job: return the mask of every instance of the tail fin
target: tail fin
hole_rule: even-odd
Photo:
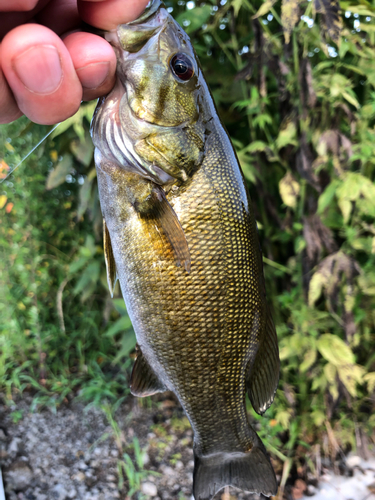
[[[195,455],[195,461],[193,491],[195,500],[211,500],[217,492],[226,486],[230,485],[246,491],[261,494],[268,496],[275,495],[277,491],[277,483],[274,471],[265,450],[255,445],[252,450],[246,453],[218,453],[210,456],[202,457]]]

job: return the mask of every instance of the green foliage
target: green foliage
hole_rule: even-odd
[[[169,0],[166,4],[190,35],[223,120],[233,140],[253,200],[263,250],[268,297],[273,307],[278,332],[282,367],[279,390],[273,405],[259,421],[259,431],[273,455],[283,463],[283,482],[286,472],[303,457],[314,468],[312,445],[328,440],[332,449],[355,445],[357,429],[374,439],[375,342],[375,149],[375,5],[370,2],[339,2],[328,0],[302,1],[244,0],[180,2]],[[39,402],[58,405],[73,388],[80,388],[86,400],[111,404],[126,385],[123,366],[134,344],[134,334],[117,288],[113,303],[108,296],[101,239],[101,220],[88,124],[94,106],[90,103],[60,127],[0,189],[0,296],[5,299],[0,305],[0,380],[8,395],[33,386]],[[44,132],[21,119],[13,125],[0,127],[2,172],[28,152]],[[141,467],[125,457],[119,471],[134,489],[138,487]]]
[[[126,495],[130,498],[136,498],[140,500],[146,499],[146,496],[139,492],[141,487],[141,482],[147,479],[147,476],[152,475],[156,476],[161,475],[154,471],[144,469],[145,458],[147,453],[145,449],[141,449],[138,438],[134,437],[130,452],[134,456],[134,460],[128,453],[123,453],[123,459],[118,462],[119,490],[123,488],[125,479],[127,480],[129,489]]]
[[[115,400],[118,394],[128,390],[127,378],[123,371],[122,380],[116,363],[123,368],[129,367],[130,360],[124,361],[134,345],[134,334],[124,306],[119,314],[113,306],[108,295],[101,237],[101,217],[95,181],[95,170],[92,164],[93,148],[88,133],[87,107],[91,116],[94,107],[91,103],[70,121],[73,126],[66,129],[63,134],[54,133],[54,138],[41,145],[13,176],[0,185],[0,254],[0,316],[0,383],[10,399],[13,392],[31,389],[35,392],[34,405],[46,404],[56,408],[74,390],[80,388],[84,398],[89,394],[96,404],[104,398]],[[37,127],[22,119],[13,124],[1,127],[2,175],[22,158],[45,133],[48,127]]]

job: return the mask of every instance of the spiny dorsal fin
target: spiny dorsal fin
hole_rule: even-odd
[[[152,395],[159,392],[163,392],[167,390],[163,383],[158,378],[144,357],[137,343],[136,348],[136,360],[133,367],[130,384],[131,393],[135,396],[140,397],[144,397]]]
[[[103,240],[104,252],[107,274],[107,278],[110,294],[113,299],[113,293],[114,289],[117,279],[117,271],[115,262],[113,252],[110,236],[106,223],[104,218],[103,220]]]
[[[261,343],[254,362],[249,368],[246,380],[247,393],[254,409],[258,414],[262,414],[268,409],[272,402],[278,385],[280,364],[276,330],[269,308],[267,304],[266,313],[266,320],[265,331],[263,335]]]

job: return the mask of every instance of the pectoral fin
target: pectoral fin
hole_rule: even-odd
[[[132,201],[134,207],[141,217],[153,221],[159,230],[161,229],[169,241],[173,249],[178,267],[182,265],[189,274],[191,267],[191,258],[187,240],[183,229],[173,208],[168,201],[164,191],[160,186],[143,179],[137,179],[135,185],[129,185],[129,197]]]
[[[107,272],[107,278],[110,294],[113,299],[113,293],[116,282],[118,278],[116,266],[114,258],[110,236],[106,223],[104,218],[103,221],[103,237],[104,253]]]
[[[272,316],[267,305],[265,332],[264,332],[261,343],[255,359],[247,374],[246,383],[248,395],[254,409],[259,414],[263,414],[272,403],[277,388],[279,377],[279,371],[280,365],[276,331]]]
[[[130,384],[131,393],[135,396],[140,397],[144,397],[152,395],[159,392],[163,392],[167,389],[158,378],[144,357],[137,343],[136,348],[136,360],[133,367]]]
[[[184,231],[173,208],[169,203],[162,188],[157,187],[158,193],[158,203],[155,204],[155,213],[157,220],[168,239],[174,251],[177,263],[178,266],[182,265],[189,274],[191,270],[191,259],[188,245]]]

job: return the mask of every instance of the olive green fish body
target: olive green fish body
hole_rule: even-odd
[[[93,126],[100,197],[105,225],[105,250],[110,287],[117,276],[137,337],[137,357],[130,386],[134,395],[146,395],[167,389],[175,392],[185,410],[194,431],[194,493],[196,500],[210,500],[215,493],[228,484],[267,495],[276,494],[276,479],[263,445],[247,420],[245,398],[247,392],[255,409],[261,414],[271,404],[278,380],[278,354],[275,330],[266,304],[261,255],[252,207],[233,147],[217,116],[210,94],[197,66],[199,78],[192,90],[195,109],[188,103],[183,122],[168,112],[161,119],[165,128],[168,116],[172,116],[170,130],[151,129],[150,122],[140,125],[150,134],[175,136],[169,147],[157,137],[153,162],[148,164],[148,153],[133,144],[145,139],[150,144],[149,136],[142,138],[133,131],[115,147],[109,140],[114,140],[113,123],[107,128],[107,112],[119,122],[122,113],[136,124],[129,110],[121,111],[121,86],[100,105]],[[127,141],[133,141],[131,151],[119,152]],[[178,48],[193,58],[192,48]],[[134,43],[141,44],[146,27]],[[103,140],[104,130],[110,130],[110,139]],[[134,98],[134,91],[127,93],[127,103]]]

